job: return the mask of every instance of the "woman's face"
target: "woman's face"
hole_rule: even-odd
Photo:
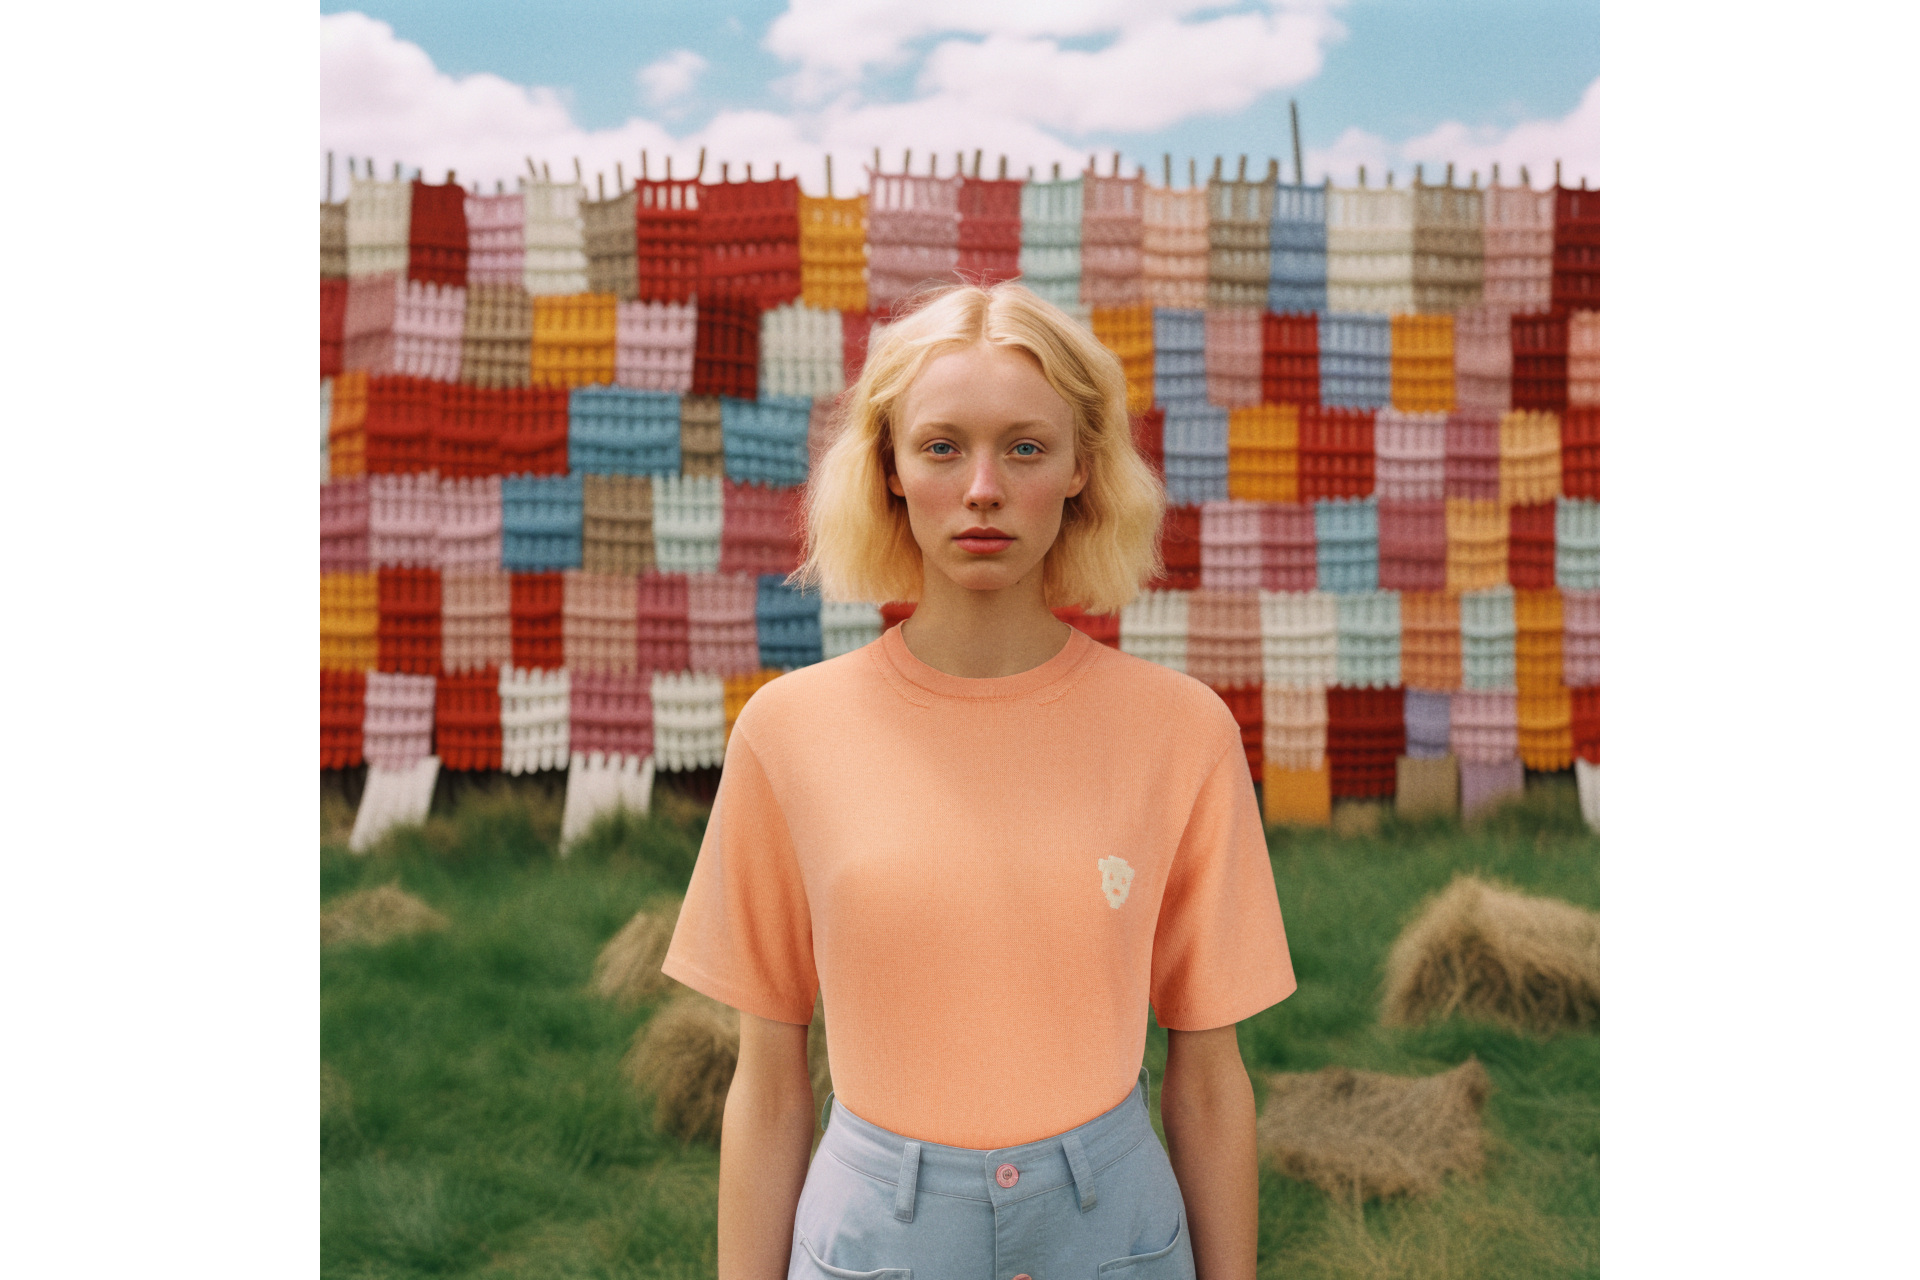
[[[911,528],[927,568],[970,590],[997,591],[1037,574],[1060,528],[1064,502],[1085,487],[1086,467],[1075,457],[1072,407],[1045,380],[1035,359],[1016,349],[983,342],[931,359],[903,397],[888,488],[906,500]]]

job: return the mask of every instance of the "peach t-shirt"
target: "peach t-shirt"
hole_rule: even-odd
[[[714,807],[663,971],[734,1008],[774,1020],[806,1024],[821,992],[836,1096],[856,1115],[911,1138],[976,1149],[1011,1146],[1063,1132],[1117,1105],[1138,1080],[1149,1000],[1162,1026],[1195,1031],[1235,1023],[1288,996],[1295,984],[1264,835],[1237,725],[1220,698],[1195,679],[1098,644],[1076,629],[1057,655],[1023,674],[982,680],[950,676],[913,657],[896,627],[862,649],[786,674],[757,691],[734,726]]]

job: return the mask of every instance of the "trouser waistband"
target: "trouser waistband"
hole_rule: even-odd
[[[824,1136],[819,1151],[872,1178],[895,1187],[895,1217],[910,1222],[916,1197],[922,1192],[1005,1205],[1072,1184],[1083,1212],[1095,1206],[1099,1172],[1130,1153],[1143,1141],[1155,1140],[1147,1104],[1149,1076],[1143,1065],[1137,1086],[1118,1105],[1081,1125],[1050,1137],[1006,1148],[972,1149],[910,1139],[856,1116],[830,1094],[823,1109]]]

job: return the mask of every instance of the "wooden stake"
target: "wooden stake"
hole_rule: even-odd
[[[672,156],[669,152],[665,157],[665,181],[672,182]]]
[[[699,151],[697,159],[697,167],[694,181],[698,181],[704,173],[704,167],[706,159],[706,149],[703,145]]]
[[[977,180],[980,178],[980,171],[983,154],[981,149],[976,148],[973,159],[972,173],[972,177]]]
[[[1498,162],[1494,162],[1491,166],[1490,171],[1490,188],[1498,187],[1500,179],[1499,174],[1499,166]]]
[[[601,202],[605,202],[604,173],[598,171],[596,175],[597,193],[597,199]]]
[[[1197,172],[1197,160],[1193,157],[1189,157],[1189,189],[1195,189],[1198,187]]]
[[[326,191],[325,199],[328,204],[333,203],[334,172],[334,153],[329,149],[327,156]]]
[[[1265,181],[1270,184],[1277,184],[1280,177],[1280,163],[1278,159],[1270,157]]]
[[[496,196],[504,195],[504,181],[496,179]]]
[[[1423,164],[1416,164],[1416,169],[1414,181],[1415,188],[1424,185],[1424,181]],[[1391,177],[1388,184],[1391,185]]]
[[[1470,172],[1470,189],[1478,190],[1478,171],[1476,170]]]
[[[1522,164],[1519,168],[1520,177],[1522,186],[1531,189],[1531,181],[1527,165]]]
[[[402,167],[401,162],[395,160],[393,172],[393,179],[396,181],[400,180],[402,173]]]
[[[621,161],[616,161],[616,183],[617,191],[621,192],[625,191],[623,164]]]
[[[1243,183],[1246,181],[1246,174],[1248,157],[1244,152],[1238,156],[1238,164],[1236,181]]]
[[[1223,156],[1216,154],[1211,176],[1211,180],[1220,180],[1223,173]]]
[[[543,160],[541,163],[541,176],[544,181],[551,182],[550,169],[547,163]]]
[[[1296,185],[1305,186],[1297,106],[1297,101],[1290,99],[1289,105],[1293,154],[1296,173]]]
[[[749,182],[753,181],[751,162],[747,162],[744,167],[745,169],[745,181]]]
[[[872,172],[876,175],[880,173],[882,164],[880,147],[876,146],[874,150]]]
[[[1170,190],[1172,186],[1172,169],[1170,152],[1163,152],[1163,186]]]
[[[720,166],[721,178],[721,183],[726,183],[730,181],[730,177],[729,172],[730,162],[723,161]]]
[[[1052,179],[1058,182],[1061,178],[1061,171],[1062,165],[1058,162],[1052,163]]]
[[[640,153],[641,167],[641,180],[644,181],[649,178],[649,157],[646,149],[642,149]]]
[[[575,156],[573,159],[576,185],[584,185],[583,171],[579,157]]]
[[[998,179],[1002,181],[1007,180],[1008,158],[1004,154],[999,157],[998,172]]]
[[[1454,166],[1453,162],[1448,162],[1446,166],[1446,184],[1450,189],[1454,184]]]
[[[1363,164],[1358,166],[1358,183],[1359,187],[1364,189],[1366,185],[1366,168]]]
[[[966,170],[965,155],[963,151],[956,150],[956,160],[955,173],[957,177],[966,177]],[[976,172],[974,176],[977,177],[977,157],[978,153],[976,151]]]
[[[1557,188],[1561,187],[1561,161],[1556,159],[1554,166],[1554,187]]]
[[[826,197],[833,198],[832,158],[831,153],[827,153],[824,158],[826,190]]]

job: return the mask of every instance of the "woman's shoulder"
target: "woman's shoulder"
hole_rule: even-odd
[[[1128,715],[1165,731],[1207,729],[1239,735],[1238,725],[1222,697],[1205,683],[1185,673],[1117,649],[1104,646],[1095,670],[1100,697]],[[1188,733],[1168,734],[1177,740],[1191,740]]]
[[[736,730],[744,723],[753,727],[749,731],[764,732],[777,726],[812,720],[841,706],[861,688],[877,679],[868,645],[809,665],[780,673],[753,692],[736,721]]]

